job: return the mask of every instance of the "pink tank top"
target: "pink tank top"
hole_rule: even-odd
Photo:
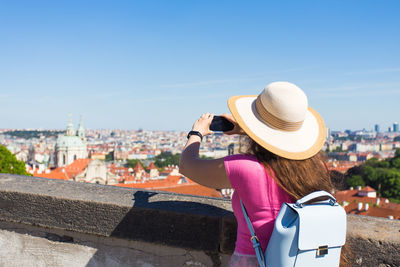
[[[265,252],[266,248],[274,227],[275,220],[283,203],[286,202],[293,203],[292,199],[283,189],[278,186],[273,178],[267,174],[264,166],[259,162],[255,156],[242,154],[225,157],[224,161],[226,171],[232,187],[235,191],[232,197],[232,207],[238,223],[237,236],[235,250],[235,254],[256,255],[250,240],[250,233],[241,209],[240,198],[245,206],[250,219],[253,225],[256,234],[260,241],[262,247]]]

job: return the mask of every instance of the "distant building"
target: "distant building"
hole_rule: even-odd
[[[331,129],[327,127],[326,130],[326,135],[327,133],[326,138],[328,140],[332,139],[331,138]]]
[[[105,160],[106,155],[104,153],[100,152],[95,152],[91,151],[90,156],[91,159],[94,159]]]
[[[81,118],[77,133],[75,130],[71,118],[67,126],[65,135],[59,135],[55,147],[55,154],[56,166],[60,167],[68,165],[72,163],[77,159],[82,159],[88,157],[86,140],[85,133]]]
[[[138,162],[133,170],[135,174],[135,178],[137,179],[141,179],[143,176],[143,179],[145,175],[145,171],[141,164]]]
[[[103,184],[116,184],[120,182],[118,175],[112,173],[108,170],[105,162],[101,160],[95,159],[96,160],[88,159],[77,159],[72,163],[68,165],[51,170],[49,169],[43,170],[35,168],[28,170],[33,176],[38,177],[53,179],[57,179],[71,181],[92,183]]]
[[[378,124],[375,124],[375,125],[374,129],[376,133],[379,133],[380,132],[380,128]]]
[[[159,172],[157,168],[156,167],[152,161],[148,167],[147,166],[147,171],[149,174],[150,178],[158,177],[159,176]]]
[[[348,153],[348,161],[353,162],[357,162],[358,158],[356,153]]]
[[[228,145],[228,155],[233,155],[234,153],[234,151],[235,145],[232,143]]]
[[[391,143],[381,143],[379,144],[380,146],[380,151],[391,151],[393,148],[393,144]]]
[[[369,186],[367,186],[363,188],[358,191],[357,195],[362,197],[366,196],[364,197],[376,198],[377,196],[376,191],[372,188]]]
[[[52,168],[51,169],[56,167],[55,164],[55,160],[54,151],[51,149],[49,152],[49,157],[48,168]]]
[[[400,123],[397,122],[393,123],[393,132],[399,132],[399,124]]]
[[[35,148],[33,144],[31,144],[28,151],[27,161],[31,164],[33,165],[35,162]]]
[[[86,166],[84,170],[74,177],[74,180],[78,182],[84,182],[102,184],[117,184],[119,181],[119,177],[116,175],[107,170],[107,168],[105,162],[101,160],[95,159],[96,160],[91,160]]]

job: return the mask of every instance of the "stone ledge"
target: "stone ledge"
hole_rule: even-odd
[[[112,266],[155,266],[165,267],[188,266],[226,266],[230,258],[228,254],[214,254],[199,250],[193,250],[138,241],[80,233],[59,229],[52,228],[52,229],[24,224],[5,222],[0,221],[0,266],[30,266],[34,267],[49,266],[72,266],[79,267],[83,266],[87,267]]]
[[[234,244],[225,241],[235,230],[235,220],[230,208],[230,201],[225,200],[142,190],[92,184],[71,182],[41,178],[4,174],[0,174],[0,220],[50,228],[56,228],[85,233],[134,240],[139,240],[153,243],[187,248],[218,253],[220,249],[225,252],[232,252]],[[226,232],[230,225],[232,230]]]
[[[347,218],[348,223],[347,234],[347,242],[353,254],[354,266],[378,266],[380,267],[391,266],[395,267],[400,266],[400,221],[368,216],[348,215]]]
[[[59,229],[66,231],[128,240],[141,241],[161,245],[203,251],[212,258],[220,254],[229,254],[233,252],[236,235],[236,222],[231,209],[230,201],[212,198],[208,198],[109,186],[53,180],[49,179],[5,174],[0,174],[0,221],[55,230]],[[354,255],[354,266],[400,266],[400,221],[371,217],[348,215],[348,244]]]

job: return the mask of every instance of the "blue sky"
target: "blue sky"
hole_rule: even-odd
[[[0,0],[0,128],[65,128],[70,113],[76,125],[82,114],[86,127],[94,129],[105,128],[164,130],[188,130],[199,115],[205,112],[228,112],[226,101],[230,95],[257,94],[269,83],[275,81],[290,81],[301,87],[308,96],[310,105],[322,115],[328,127],[335,130],[371,128],[378,122],[383,130],[400,118],[400,1],[223,1],[130,1],[126,0],[92,1],[34,1]]]

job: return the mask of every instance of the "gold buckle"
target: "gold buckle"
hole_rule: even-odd
[[[323,256],[328,254],[328,246],[326,245],[327,246],[322,246],[318,247],[317,252],[317,256]]]
[[[258,240],[257,236],[253,236],[250,238],[251,242],[252,242],[254,238],[259,242],[259,238]]]

